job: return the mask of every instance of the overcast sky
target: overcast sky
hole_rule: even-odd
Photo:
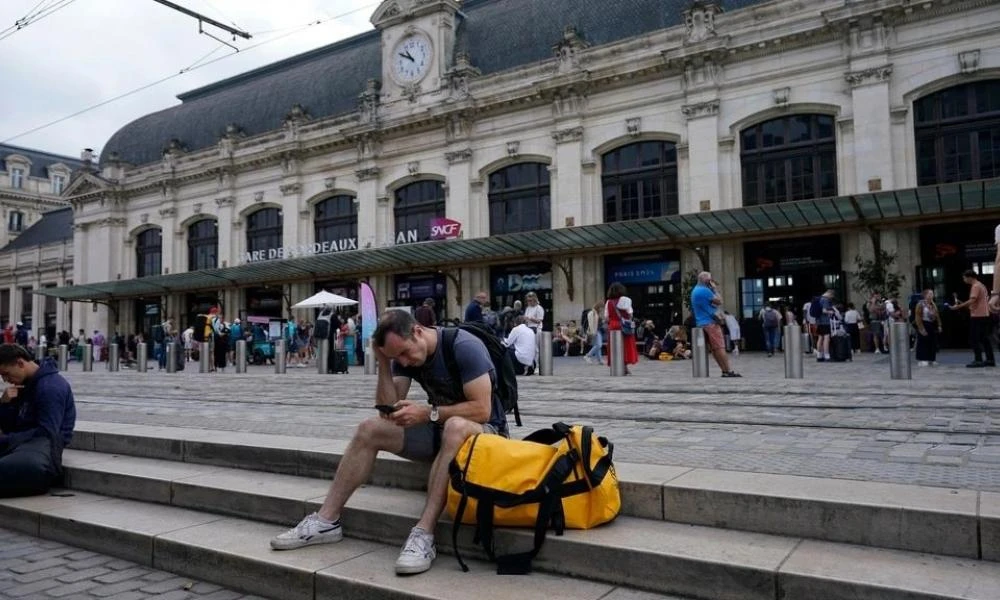
[[[171,0],[179,5],[252,34],[251,40],[236,38],[206,24],[206,31],[239,47],[241,52],[28,135],[24,133],[188,68],[216,49],[208,61],[234,52],[199,31],[197,20],[151,0],[72,0],[64,7],[8,36],[0,35],[0,142],[78,157],[81,149],[89,147],[98,152],[115,131],[136,118],[179,103],[178,94],[372,29],[369,18],[380,2],[371,0]],[[0,0],[0,32],[8,28],[35,8],[60,5],[68,0]]]

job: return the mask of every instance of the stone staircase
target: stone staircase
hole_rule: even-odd
[[[492,565],[472,559],[469,573],[462,573],[451,555],[451,525],[446,516],[437,526],[438,558],[432,571],[415,577],[395,577],[392,567],[400,547],[422,508],[426,467],[388,456],[379,458],[370,483],[355,494],[343,514],[347,539],[340,543],[284,552],[271,552],[267,540],[318,507],[346,444],[339,441],[107,423],[79,423],[73,448],[66,451],[67,492],[32,498],[0,500],[0,520],[4,526],[275,599],[366,598],[481,598],[638,600],[647,597],[717,600],[919,600],[1000,598],[1000,494],[953,489],[618,463],[623,497],[622,517],[602,528],[549,536],[529,577],[497,576]],[[530,547],[531,533],[525,530],[501,530],[496,537],[499,551]],[[484,558],[471,543],[471,528],[464,528],[460,540],[464,557]]]

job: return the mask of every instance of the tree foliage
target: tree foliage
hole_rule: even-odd
[[[866,298],[876,291],[885,297],[893,298],[897,296],[905,281],[905,277],[894,270],[897,260],[897,254],[877,248],[872,258],[867,258],[857,255],[854,260],[857,269],[851,273],[853,279],[852,288]]]

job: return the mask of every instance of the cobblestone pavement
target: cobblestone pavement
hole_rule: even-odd
[[[692,379],[690,361],[664,362],[642,360],[628,377],[610,377],[607,367],[588,365],[578,358],[556,358],[553,377],[521,378],[521,410],[526,425],[513,433],[519,436],[559,420],[590,423],[616,444],[616,457],[622,461],[882,481],[1000,491],[1000,369],[965,369],[968,353],[944,353],[938,367],[912,367],[913,380],[891,381],[887,355],[858,354],[853,362],[819,364],[805,357],[805,380],[785,380],[783,358],[744,353],[734,361],[743,379],[721,379],[714,363],[710,379]],[[348,439],[358,421],[370,415],[375,379],[354,366],[349,375],[318,375],[313,368],[290,368],[277,376],[271,367],[255,367],[247,374],[224,373],[200,374],[192,362],[182,374],[109,372],[100,364],[92,374],[70,369],[81,420],[132,423]],[[412,396],[423,397],[415,385]]]
[[[0,600],[96,600],[138,600],[149,599],[174,600],[267,600],[261,597],[231,591],[216,585],[141,566],[137,564],[58,543],[29,536],[0,528]]]

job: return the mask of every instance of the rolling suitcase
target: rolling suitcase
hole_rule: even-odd
[[[348,374],[348,358],[346,350],[335,350],[332,354],[332,364],[330,368],[331,373],[337,373]]]
[[[830,360],[834,362],[838,362],[853,361],[850,336],[845,334],[840,335],[832,335],[830,339]]]

